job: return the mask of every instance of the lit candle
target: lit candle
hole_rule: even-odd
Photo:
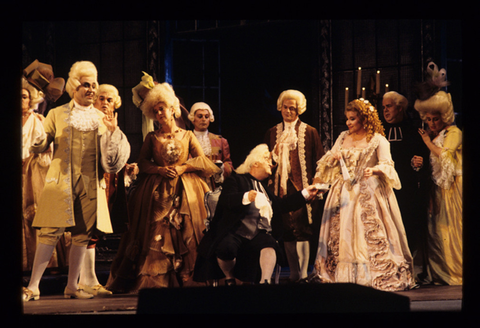
[[[362,87],[362,98],[365,99],[365,87]]]
[[[360,96],[361,80],[361,67],[358,68],[357,77],[357,94],[356,94],[358,98]]]
[[[345,89],[345,108],[347,107],[349,100],[349,89],[347,86]]]
[[[386,84],[385,87],[385,92],[389,92],[389,84]]]
[[[376,94],[379,95],[380,93],[380,72],[381,71],[377,70],[376,79]]]

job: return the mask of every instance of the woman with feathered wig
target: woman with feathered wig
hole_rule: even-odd
[[[419,132],[430,151],[430,161],[432,168],[432,179],[434,183],[428,219],[428,231],[426,252],[427,270],[427,282],[438,284],[461,285],[463,272],[462,265],[462,235],[463,231],[462,220],[462,190],[463,186],[462,171],[462,131],[454,123],[455,118],[451,94],[439,89],[448,84],[445,78],[447,72],[443,69],[439,70],[434,63],[429,63],[427,71],[430,75],[428,79],[417,88],[417,99],[414,105],[415,109],[419,112],[421,119],[427,123],[429,131],[419,128]]]
[[[145,117],[158,121],[160,128],[146,135],[137,163],[140,170],[137,187],[129,199],[129,228],[123,236],[117,255],[112,265],[107,287],[114,292],[135,292],[144,288],[153,288],[187,286],[194,284],[192,279],[197,247],[203,235],[205,228],[206,211],[203,200],[205,192],[210,189],[200,176],[208,177],[220,170],[205,156],[199,143],[193,132],[178,128],[174,118],[180,115],[179,101],[169,83],[161,83],[154,86],[147,95],[140,107]]]
[[[387,291],[395,291],[409,289],[413,284],[413,264],[399,208],[392,188],[400,189],[401,185],[391,157],[389,143],[384,136],[384,131],[376,110],[368,101],[361,99],[350,101],[345,110],[347,130],[341,133],[332,148],[318,162],[314,183],[323,183],[331,185],[329,193],[325,203],[314,270],[309,278],[309,282],[354,283]]]

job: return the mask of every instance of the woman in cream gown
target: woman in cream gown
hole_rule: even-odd
[[[318,162],[314,183],[323,183],[331,185],[325,204],[320,232],[318,249],[313,272],[309,278],[309,282],[346,283],[354,283],[387,291],[395,291],[409,289],[413,284],[413,272],[412,257],[409,249],[400,211],[392,188],[400,189],[401,185],[391,157],[389,143],[386,139],[375,108],[366,100],[358,99],[348,103],[345,113],[349,130],[341,133],[332,148]]]
[[[122,238],[117,255],[112,264],[110,276],[106,287],[114,292],[135,292],[144,288],[177,287],[195,284],[192,279],[197,247],[202,237],[205,228],[206,210],[204,204],[204,195],[209,189],[201,176],[208,177],[219,171],[218,167],[204,155],[203,151],[193,132],[176,127],[175,117],[180,114],[179,101],[170,85],[163,83],[157,85],[150,90],[140,108],[146,117],[157,120],[160,125],[159,129],[146,135],[137,163],[140,171],[136,187],[129,199],[129,214],[130,220],[128,229]]]

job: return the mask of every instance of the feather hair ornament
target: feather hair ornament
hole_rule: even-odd
[[[424,82],[418,83],[415,87],[415,91],[416,97],[420,100],[427,100],[439,91],[440,89],[449,85],[449,83],[446,79],[446,70],[443,68],[439,70],[437,65],[433,62],[429,62],[427,66],[426,73],[426,77]]]

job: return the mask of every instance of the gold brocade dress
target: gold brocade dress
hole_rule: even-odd
[[[204,194],[210,189],[201,177],[208,177],[220,170],[206,157],[195,135],[187,130],[181,140],[176,138],[160,139],[157,131],[147,134],[137,162],[140,170],[137,186],[130,197],[128,203],[130,221],[128,229],[122,238],[117,255],[113,262],[107,287],[113,291],[134,292],[144,288],[153,288],[187,286],[195,283],[191,280],[196,257],[196,250],[205,229],[206,210],[204,204]],[[158,172],[159,167],[183,165],[187,164],[197,169],[192,172],[186,172],[179,177],[171,179],[161,176]]]
[[[340,135],[331,151],[327,152],[318,162],[316,176],[323,182],[331,185],[325,204],[321,225],[317,255],[313,272],[309,279],[314,282],[333,283],[354,283],[386,291],[396,291],[408,289],[413,286],[413,263],[401,215],[393,189],[400,189],[401,185],[391,157],[389,141],[379,134],[374,135],[366,148],[344,148],[343,143],[348,131],[344,131]],[[342,154],[350,178],[346,180],[341,170],[339,161],[329,162],[329,155],[338,152]],[[364,170],[368,167],[375,168],[381,171],[382,175],[374,175],[368,178],[364,178]]]
[[[462,171],[462,131],[455,126],[450,126],[440,132],[433,142],[436,146],[442,148],[441,154],[438,158],[433,154],[429,155],[432,166],[432,178],[434,182],[434,189],[428,221],[427,266],[428,280],[436,284],[462,285],[463,264],[462,257],[463,250],[462,245],[462,235],[463,231],[462,220],[462,190],[463,186]]]

